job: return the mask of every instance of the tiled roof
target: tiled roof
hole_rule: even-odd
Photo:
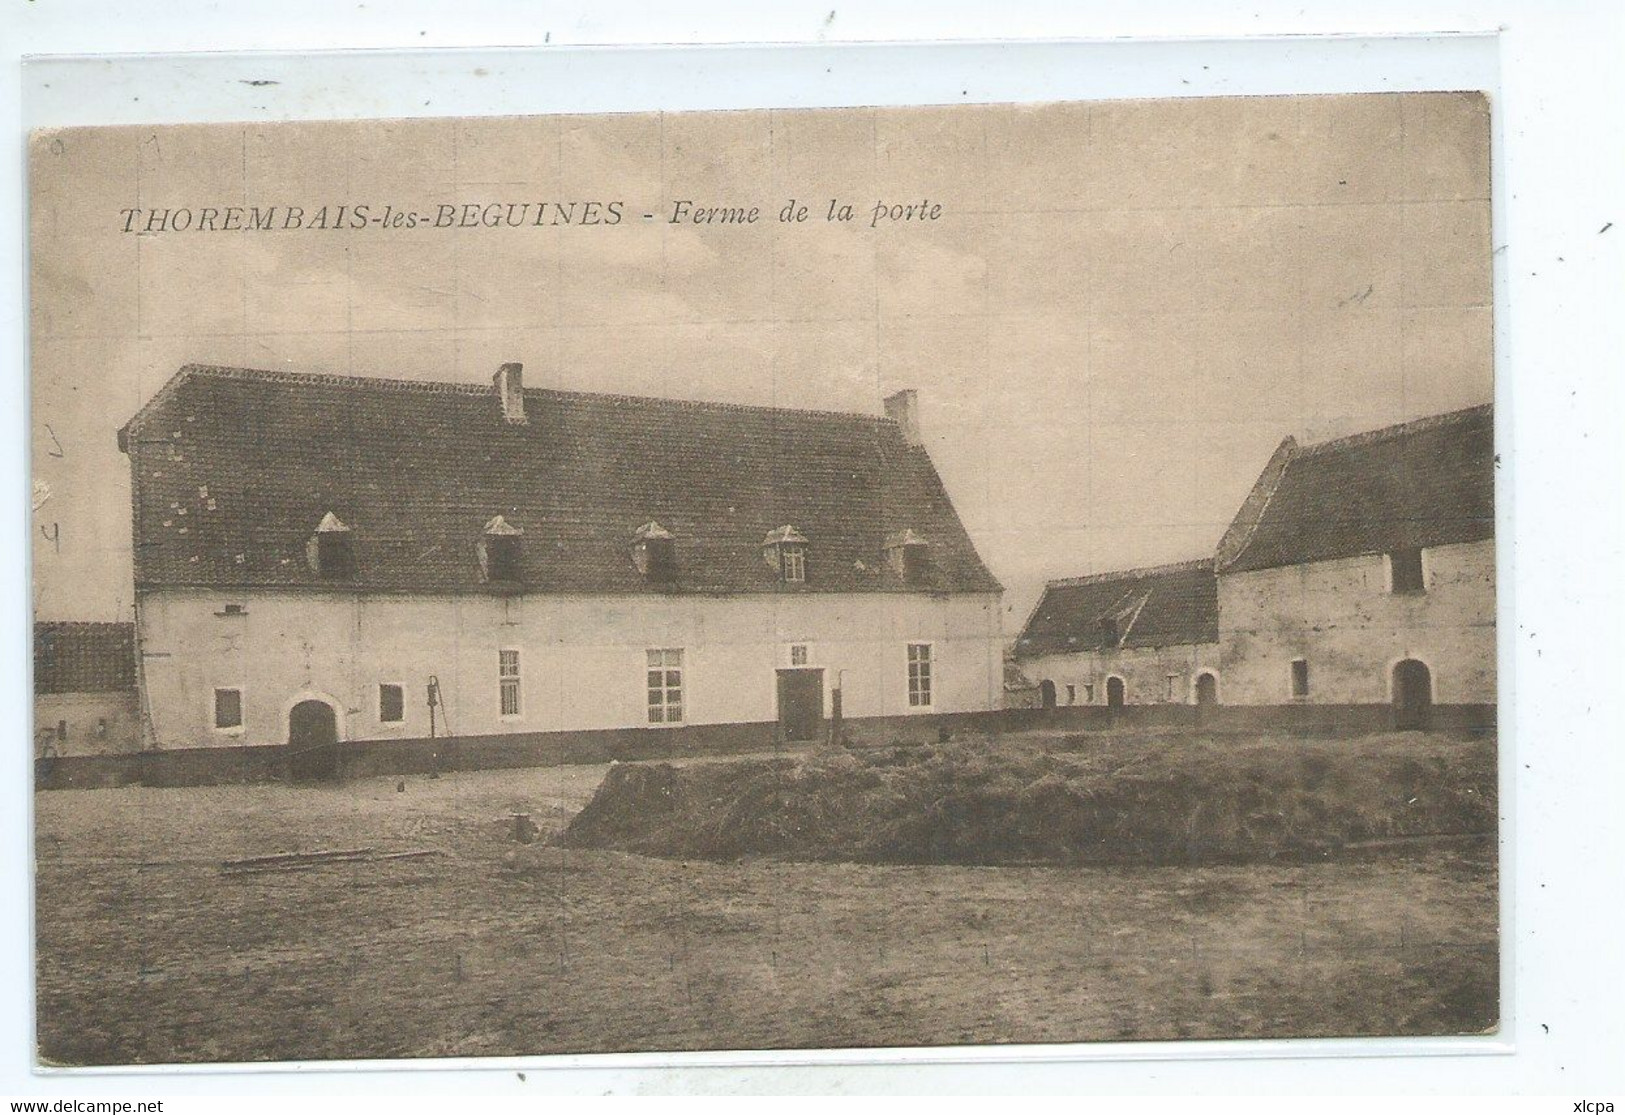
[[[924,448],[907,444],[894,421],[871,416],[532,389],[524,390],[527,423],[504,422],[500,399],[492,387],[187,366],[119,433],[134,475],[137,586],[330,587],[311,566],[306,548],[319,523],[332,514],[350,529],[358,573],[345,590],[424,592],[513,591],[481,584],[476,547],[487,524],[497,516],[522,535],[522,580],[527,591],[564,593],[888,591],[989,592],[1000,588],[974,549]],[[631,560],[634,531],[656,521],[674,535],[679,575],[673,584],[649,584]],[[808,539],[807,583],[783,585],[760,553],[765,535],[788,524]],[[919,583],[904,582],[889,566],[882,551],[888,534],[910,529],[930,545],[929,574]]]
[[[128,623],[82,622],[37,622],[34,626],[34,692],[43,694],[131,691],[135,684],[134,626]]]
[[[1304,447],[1286,441],[1262,477],[1219,550],[1220,572],[1237,572],[1385,552],[1403,548],[1479,541],[1494,537],[1494,454],[1492,409],[1485,405]]]
[[[1110,649],[1196,644],[1217,642],[1218,614],[1216,580],[1211,560],[1202,560],[1049,582],[1015,647],[1019,657]]]

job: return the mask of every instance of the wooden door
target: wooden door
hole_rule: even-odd
[[[823,734],[823,670],[818,668],[779,669],[777,686],[779,723],[783,740],[789,742],[816,741]]]
[[[1424,663],[1414,660],[1405,660],[1396,664],[1393,673],[1392,695],[1395,729],[1400,730],[1424,730],[1430,727],[1432,696],[1430,671]]]
[[[290,711],[288,739],[290,777],[302,781],[334,778],[337,772],[337,737],[335,712],[331,706],[321,700],[308,700],[298,704]]]

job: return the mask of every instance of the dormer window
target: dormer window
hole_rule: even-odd
[[[908,583],[918,583],[924,580],[930,571],[930,555],[929,544],[910,529],[887,535],[884,546],[887,562],[898,576]]]
[[[307,545],[307,556],[314,571],[325,580],[343,581],[353,579],[356,574],[356,562],[352,531],[330,510],[321,521]]]
[[[477,547],[482,575],[487,584],[517,584],[521,582],[522,530],[510,524],[499,514],[486,524]]]
[[[769,533],[763,540],[762,551],[764,562],[776,571],[781,582],[798,584],[806,582],[806,565],[807,539],[791,525],[785,525]]]
[[[677,567],[674,535],[657,522],[651,521],[639,527],[634,533],[632,556],[634,564],[642,575],[651,583],[668,584],[676,580]]]

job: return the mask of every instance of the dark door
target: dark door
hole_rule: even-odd
[[[1121,709],[1125,703],[1125,689],[1123,680],[1115,676],[1107,678],[1106,690],[1108,707],[1112,709]]]
[[[1430,724],[1432,700],[1430,671],[1424,663],[1414,660],[1404,660],[1395,665],[1393,675],[1393,699],[1395,727],[1399,730],[1425,730]]]
[[[296,780],[331,779],[337,774],[337,739],[335,714],[331,706],[320,700],[308,700],[295,705],[289,716],[289,764],[291,777]]]
[[[1211,706],[1218,704],[1217,679],[1212,673],[1203,673],[1198,676],[1196,684],[1196,699],[1198,706]]]
[[[1040,687],[1041,706],[1045,709],[1054,709],[1057,703],[1056,686],[1052,680],[1046,679],[1041,682]]]
[[[823,733],[823,670],[817,668],[779,669],[777,686],[779,723],[784,740],[793,742],[818,740]]]

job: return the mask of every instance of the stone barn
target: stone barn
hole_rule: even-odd
[[[1220,690],[1216,579],[1210,559],[1050,581],[1016,642],[1016,653],[1025,673],[1037,682],[1041,708],[1090,706],[1115,712],[1131,706],[1181,706],[1216,703]],[[1139,719],[1156,719],[1138,709]]]
[[[1302,723],[1408,727],[1493,727],[1496,696],[1496,592],[1493,411],[1487,404],[1304,447],[1287,437],[1269,461],[1218,548],[1219,631],[1227,705],[1293,707]]]
[[[489,386],[185,366],[119,433],[133,476],[136,609],[142,685],[158,750],[191,756],[203,778],[212,752],[285,757],[295,775],[527,763],[759,747],[821,738],[837,707],[851,729],[924,732],[1001,707],[1000,586],[976,553],[924,447],[914,391],[887,398],[884,417],[525,388],[520,365],[503,365]],[[270,762],[235,769],[250,778],[277,769]]]
[[[1352,730],[1442,727],[1486,729],[1494,726],[1496,694],[1496,599],[1493,414],[1485,405],[1303,447],[1290,437],[1279,443],[1212,557],[1175,565],[1051,581],[1015,644],[1022,671],[1038,682],[1044,707],[1106,706],[1135,721],[1169,720],[1149,708],[1196,705],[1195,722],[1217,726]]]

